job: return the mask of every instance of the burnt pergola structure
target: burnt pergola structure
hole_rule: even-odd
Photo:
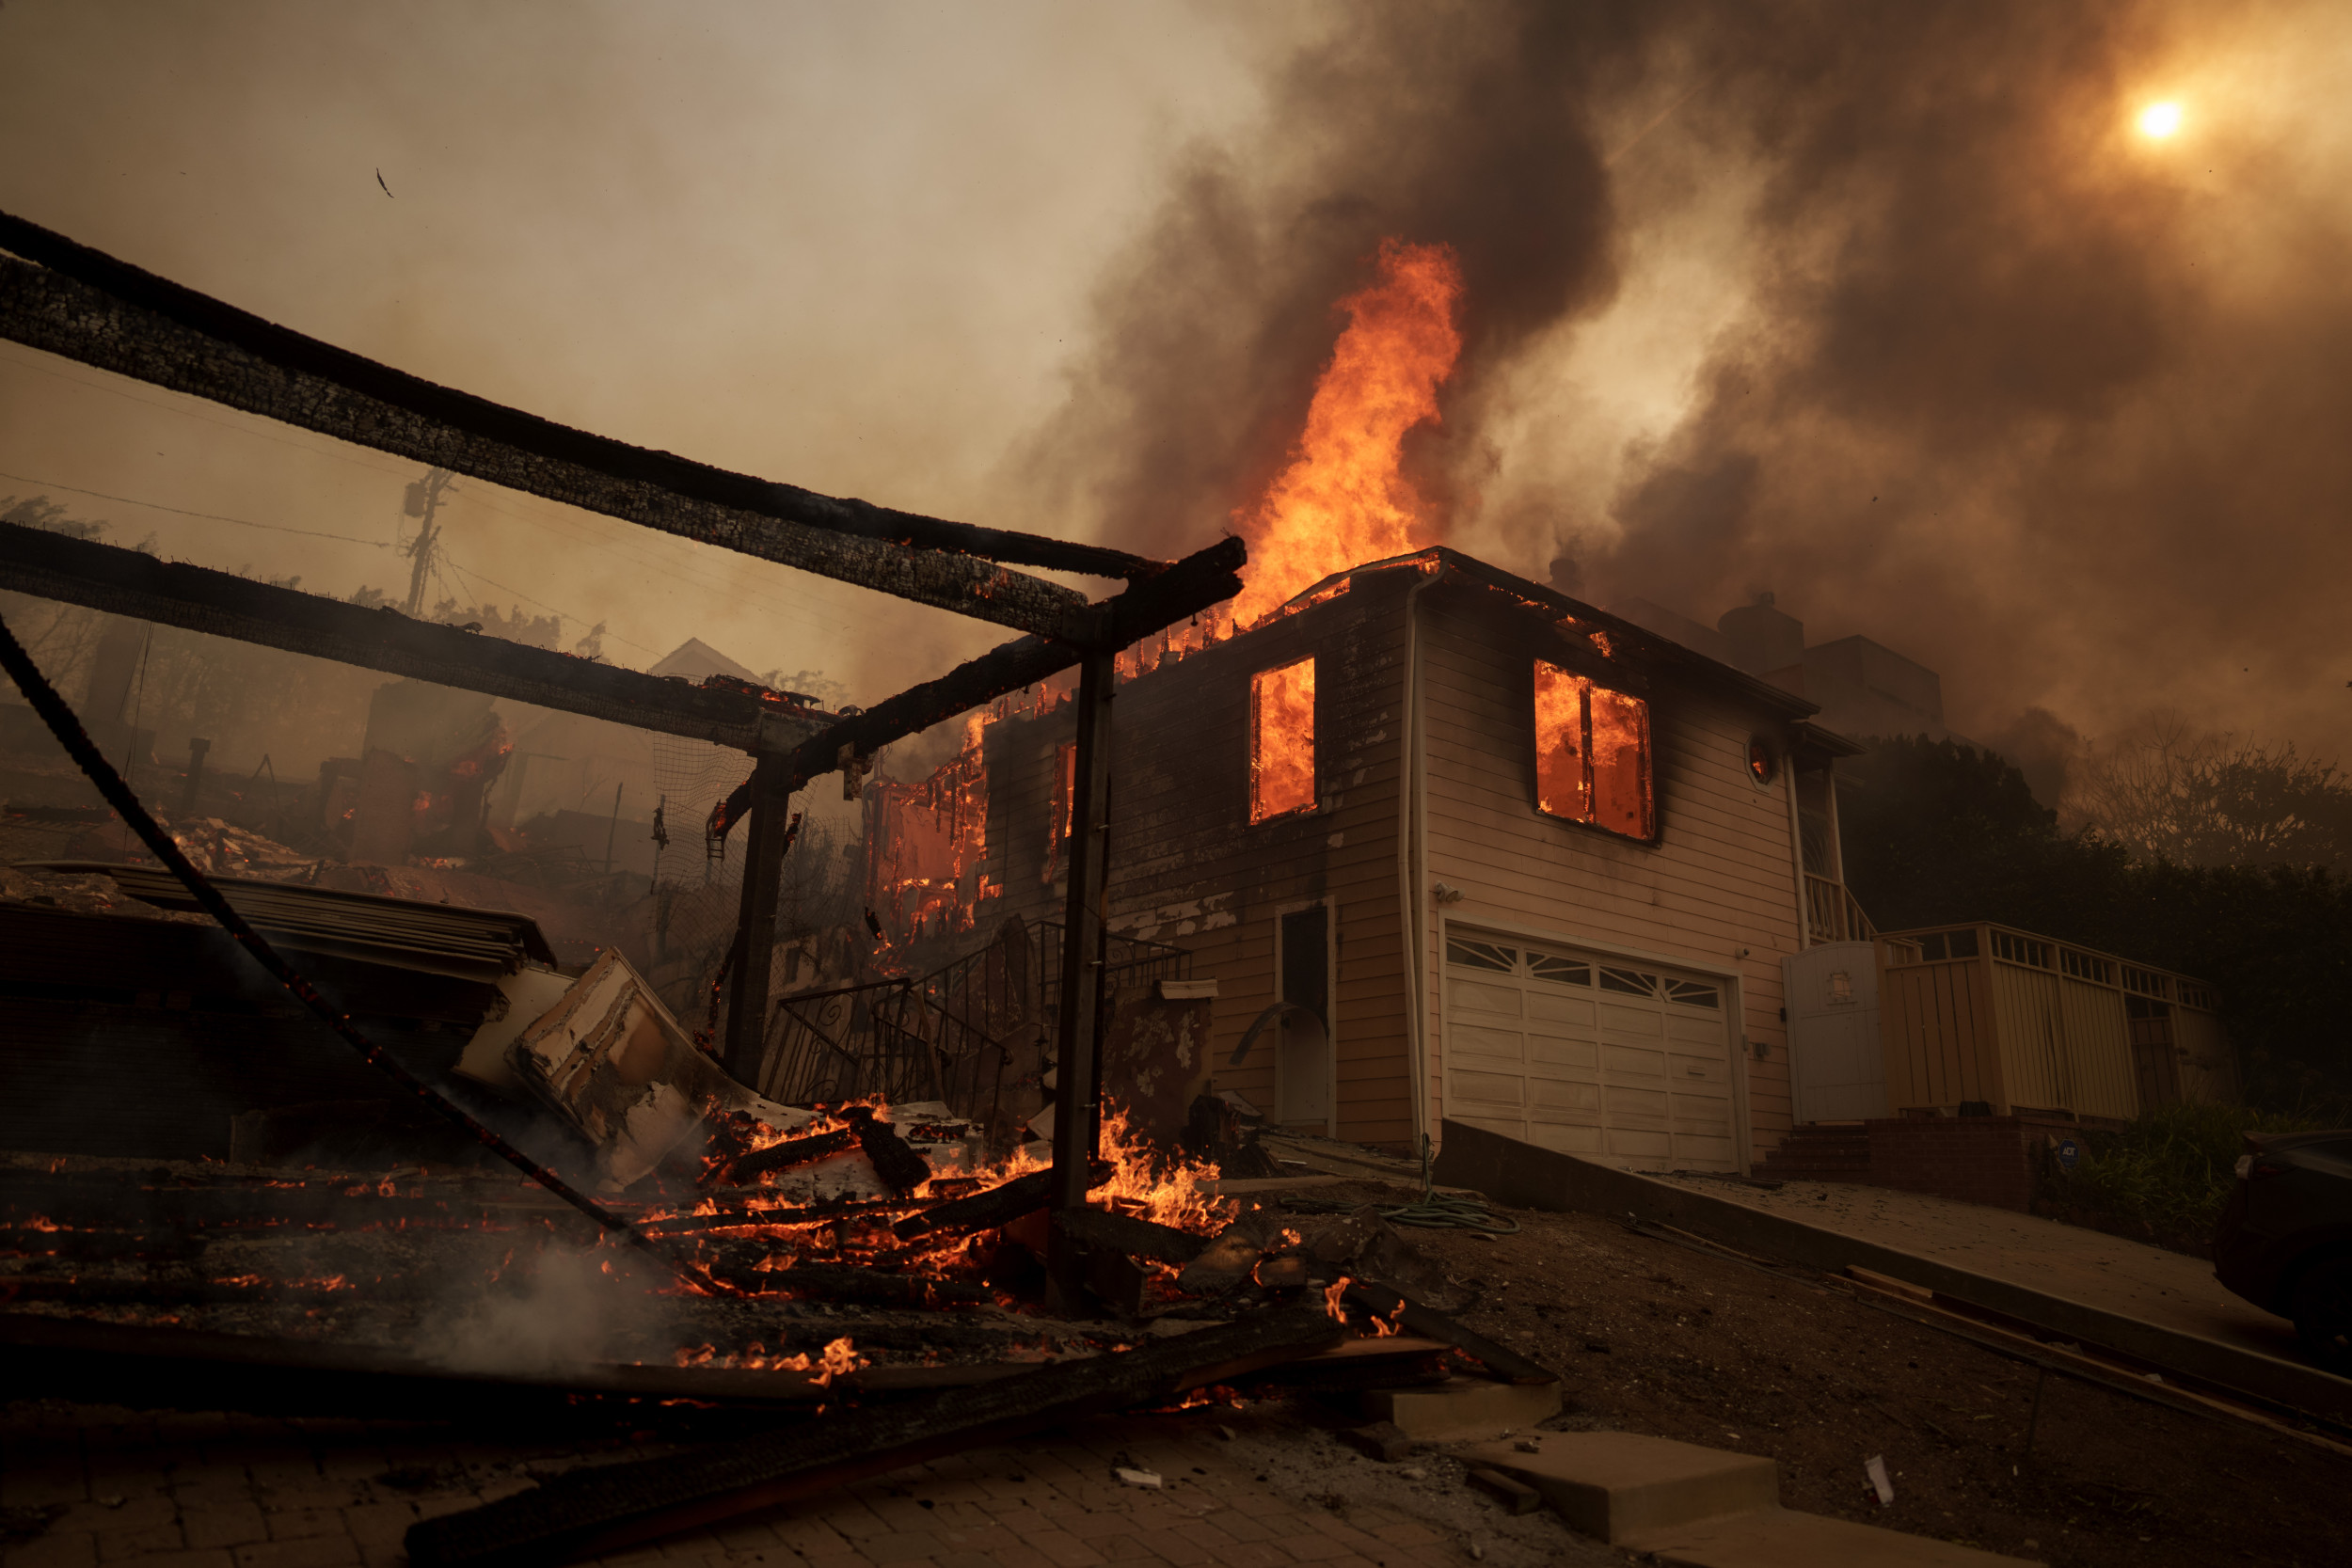
[[[1104,910],[1114,662],[1117,651],[1238,593],[1245,547],[1232,537],[1176,562],[1025,533],[973,526],[827,496],[598,436],[427,381],[281,326],[1,212],[0,337],[79,362],[385,452],[1017,630],[1024,636],[866,710],[835,716],[737,691],[702,689],[89,541],[0,524],[0,588],[740,749],[755,758],[739,925],[729,981],[725,1065],[746,1077],[764,1037],[772,945],[789,796],[814,779],[870,756],[880,746],[1076,666],[1076,769],[1058,1026],[1058,1102],[1095,1105],[1096,954]],[[1051,1206],[1083,1208],[1098,1116],[1056,1117]],[[1016,566],[1124,579],[1125,591],[1099,602]]]

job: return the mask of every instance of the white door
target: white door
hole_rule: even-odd
[[[1732,1170],[1738,1168],[1729,990],[1722,980],[1556,945],[1451,927],[1446,934],[1443,981],[1445,1116],[1539,1146],[1603,1160],[1652,1167]]]
[[[1822,943],[1782,959],[1788,1011],[1792,1115],[1797,1123],[1860,1120],[1889,1116],[1880,1022],[1876,945],[1870,942]]]

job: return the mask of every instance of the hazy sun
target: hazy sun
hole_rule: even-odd
[[[2138,128],[2142,134],[2152,138],[2162,139],[2173,135],[2180,128],[2182,118],[2180,105],[2173,102],[2164,102],[2149,105],[2140,114],[2137,120]]]

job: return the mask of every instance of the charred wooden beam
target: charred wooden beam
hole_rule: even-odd
[[[919,684],[860,713],[840,720],[802,744],[791,757],[790,771],[798,786],[836,769],[851,757],[868,756],[884,745],[1046,679],[1080,662],[1085,649],[1033,636],[1011,641],[964,663],[944,676]],[[1178,562],[1152,580],[1104,602],[1115,647],[1122,647],[1234,595],[1240,589],[1239,568],[1248,561],[1245,544],[1230,537]],[[713,826],[722,833],[749,811],[752,786],[749,780],[714,810]]]
[[[1127,1214],[1089,1207],[1058,1212],[1055,1217],[1055,1227],[1089,1249],[1116,1251],[1133,1257],[1181,1265],[1198,1257],[1208,1243],[1204,1237]]]
[[[740,1184],[752,1178],[839,1154],[859,1144],[858,1132],[850,1129],[840,1129],[789,1140],[743,1155],[729,1163],[719,1174],[719,1180],[728,1185]],[[795,1223],[749,1211],[739,1219],[721,1214],[690,1216],[704,1229],[711,1224]],[[645,1227],[650,1231],[665,1231],[674,1227],[672,1222],[651,1222]]]
[[[25,261],[0,261],[0,336],[75,360],[287,423],[684,537],[1027,631],[1091,642],[1102,635],[1097,615],[1077,592],[998,565],[1000,562],[1136,579],[1155,573],[1162,563],[1116,550],[938,519],[818,494],[581,432],[436,384],[294,332],[6,214],[0,214],[0,246]]]
[[[877,1268],[844,1264],[803,1264],[776,1269],[712,1267],[712,1276],[753,1296],[787,1296],[876,1307],[911,1308],[977,1305],[989,1299],[989,1292],[977,1284],[929,1275],[898,1274]]]
[[[1058,1212],[1083,1208],[1089,1187],[1088,1171],[1099,1143],[1102,949],[1107,909],[1112,712],[1117,685],[1115,654],[1090,650],[1082,664],[1076,708],[1071,829],[1064,848],[1068,868],[1055,1071],[1055,1092],[1049,1203]],[[1053,1234],[1047,1261],[1048,1303],[1076,1304],[1083,1287],[1079,1252],[1058,1229]]]
[[[1098,1414],[1164,1402],[1184,1392],[1311,1354],[1336,1342],[1345,1331],[1320,1312],[1293,1308],[1195,1332],[1125,1352],[1048,1365],[1036,1371],[886,1408],[861,1408],[760,1438],[660,1459],[596,1466],[545,1480],[534,1489],[473,1510],[421,1522],[408,1530],[405,1542],[414,1568],[491,1568],[556,1563],[604,1553],[749,1512],[815,1497],[851,1481]]]
[[[350,604],[195,565],[165,562],[145,553],[14,524],[0,523],[0,588],[197,631],[756,752],[788,752],[828,723],[832,716],[769,704],[740,691],[700,688],[519,643]]]
[[[994,1188],[946,1202],[894,1223],[893,1233],[903,1242],[927,1236],[962,1234],[1001,1227],[1044,1208],[1052,1196],[1051,1170],[1032,1172]],[[1097,1162],[1089,1181],[1089,1186],[1102,1184],[1113,1173],[1109,1165]]]
[[[1442,1313],[1409,1299],[1394,1290],[1375,1282],[1359,1280],[1350,1285],[1343,1298],[1347,1304],[1395,1323],[1426,1338],[1443,1340],[1477,1359],[1500,1381],[1522,1385],[1541,1385],[1559,1381],[1559,1374],[1470,1329]]]
[[[933,1176],[928,1161],[890,1125],[875,1117],[869,1106],[850,1106],[843,1113],[852,1120],[862,1148],[881,1180],[895,1193],[903,1196],[914,1193]]]

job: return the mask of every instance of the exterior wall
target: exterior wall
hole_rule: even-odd
[[[1443,966],[1436,960],[1443,922],[1537,932],[1736,976],[1742,1011],[1730,1022],[1737,1040],[1763,1045],[1766,1056],[1740,1050],[1750,1159],[1791,1126],[1780,959],[1800,947],[1797,877],[1786,766],[1767,789],[1752,784],[1745,763],[1749,739],[1773,722],[1710,695],[1662,685],[1649,689],[1658,841],[1645,845],[1535,810],[1533,659],[1575,655],[1564,637],[1523,617],[1498,613],[1492,596],[1438,583],[1420,598],[1421,820],[1427,836],[1417,876],[1426,978],[1427,1110],[1433,1132],[1443,1115]],[[1428,892],[1439,880],[1465,895],[1440,910]]]
[[[1274,1111],[1279,1029],[1263,1031],[1241,1068],[1225,1065],[1251,1022],[1277,996],[1276,941],[1280,913],[1327,900],[1337,971],[1333,993],[1336,1137],[1406,1146],[1411,1123],[1396,844],[1401,752],[1402,594],[1419,572],[1360,574],[1344,594],[1121,683],[1114,707],[1108,922],[1113,931],[1189,948],[1197,974],[1219,982],[1213,1016],[1213,1084]],[[1073,718],[1067,705],[1041,718],[998,723],[988,731],[990,875],[1005,888],[993,910],[1059,923],[1066,883],[1048,879],[1057,747],[1073,738]],[[1256,824],[1248,822],[1251,673],[1311,653],[1316,657],[1316,810]]]

